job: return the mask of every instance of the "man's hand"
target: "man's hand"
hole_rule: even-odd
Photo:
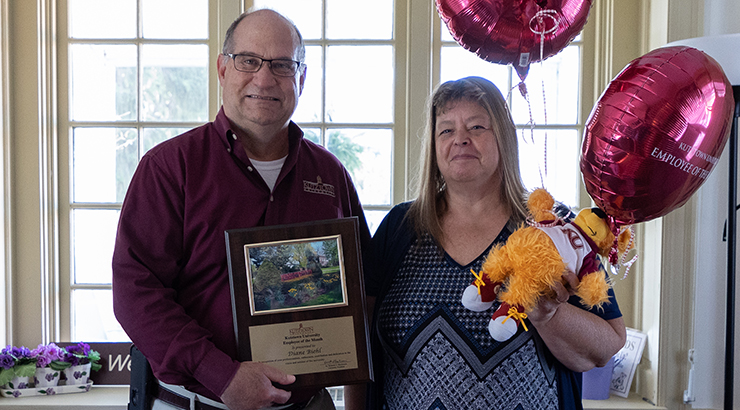
[[[222,402],[232,410],[254,410],[264,408],[276,404],[284,404],[291,397],[291,392],[275,388],[271,383],[276,382],[285,386],[295,382],[295,376],[287,374],[273,367],[258,362],[242,362],[236,374],[221,396]]]
[[[556,282],[551,288],[554,293],[554,297],[541,297],[537,305],[527,316],[533,324],[540,323],[546,323],[553,317],[562,304],[567,302],[570,297],[575,294],[575,291],[580,281],[576,275],[568,270],[562,274],[563,282]]]

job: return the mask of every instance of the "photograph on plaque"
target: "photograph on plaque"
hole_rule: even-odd
[[[253,315],[266,314],[297,309],[314,309],[338,306],[346,306],[346,287],[341,236],[335,235],[328,237],[309,238],[300,240],[278,241],[244,245],[246,271],[251,312]]]
[[[225,231],[233,316],[237,344],[238,360],[264,363],[296,376],[294,384],[280,387],[291,391],[312,388],[364,383],[373,380],[369,342],[369,330],[366,313],[358,219],[354,217],[276,226],[235,229]]]

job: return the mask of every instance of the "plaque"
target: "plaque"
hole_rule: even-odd
[[[357,217],[286,225],[227,230],[226,236],[230,286],[239,361],[260,361],[297,377],[293,384],[280,387],[289,390],[365,383],[372,380],[372,371]]]

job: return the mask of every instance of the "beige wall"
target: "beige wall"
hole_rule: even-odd
[[[3,26],[12,40],[4,44],[3,55],[9,65],[7,73],[7,110],[4,116],[3,140],[6,142],[4,156],[9,161],[4,168],[3,180],[8,184],[5,194],[6,216],[5,239],[8,243],[5,276],[6,296],[11,303],[6,307],[5,317],[7,322],[5,335],[7,342],[41,340],[45,337],[38,319],[45,312],[41,304],[42,296],[48,288],[47,253],[42,249],[41,238],[47,236],[42,231],[41,221],[47,217],[41,215],[47,207],[42,198],[42,168],[47,169],[42,159],[48,152],[46,148],[50,139],[48,122],[41,118],[43,109],[39,99],[45,87],[39,80],[43,59],[37,24],[39,2],[19,2],[5,1],[3,11]]]
[[[4,261],[0,265],[1,272],[0,277],[0,326],[7,331],[0,333],[0,346],[6,346],[9,323],[7,319],[7,312],[12,303],[8,285],[11,260],[7,251],[8,244],[6,231],[9,227],[10,208],[6,205],[7,191],[9,184],[7,180],[9,173],[6,169],[8,163],[7,156],[10,152],[9,146],[9,122],[8,118],[9,110],[9,98],[8,94],[9,82],[9,62],[7,56],[7,51],[9,47],[9,31],[7,21],[7,0],[0,0],[0,124],[3,124],[0,128],[0,194],[3,199],[0,203],[0,237],[0,260]]]

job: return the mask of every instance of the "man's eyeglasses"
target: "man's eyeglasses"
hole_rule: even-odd
[[[225,54],[234,61],[234,66],[237,71],[252,73],[259,71],[264,63],[267,62],[272,73],[277,76],[286,77],[291,77],[295,75],[302,64],[301,62],[287,59],[265,59],[251,55],[245,54]]]

